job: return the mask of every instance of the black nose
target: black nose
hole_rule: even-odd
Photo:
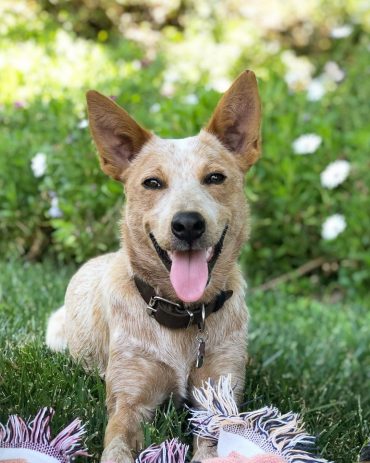
[[[205,220],[200,213],[196,212],[179,212],[174,215],[172,221],[171,226],[173,234],[179,239],[188,242],[189,244],[197,239],[204,233],[206,226]]]

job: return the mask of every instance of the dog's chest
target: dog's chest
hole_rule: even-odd
[[[200,334],[197,326],[192,326],[187,329],[171,329],[163,327],[143,310],[138,310],[132,320],[129,315],[125,317],[124,323],[114,325],[112,338],[113,342],[125,358],[138,359],[138,363],[144,359],[149,369],[160,367],[165,369],[168,376],[171,380],[171,392],[181,397],[186,397],[190,373],[196,366],[200,347],[206,363],[208,356],[218,348],[230,333],[226,329],[221,316],[211,315],[212,323],[206,322],[207,334]],[[206,344],[199,342],[202,336]]]
[[[200,334],[197,326],[193,325],[186,329],[170,329],[159,324],[154,318],[149,315],[144,300],[134,292],[128,298],[129,292],[125,290],[124,297],[115,299],[109,298],[109,302],[116,301],[115,308],[111,303],[107,309],[107,319],[109,323],[111,346],[114,350],[118,361],[129,359],[130,364],[144,372],[153,373],[154,380],[158,387],[173,393],[175,397],[187,397],[189,378],[196,370],[202,375],[202,371],[208,371],[208,364],[211,359],[219,359],[227,354],[227,362],[232,360],[227,352],[234,351],[234,357],[241,357],[245,348],[244,338],[246,333],[247,314],[242,291],[234,291],[233,297],[225,303],[222,309],[206,318],[206,326],[205,345],[200,345]],[[204,349],[204,365],[200,370],[196,369],[197,356],[200,348]],[[125,364],[117,369],[126,377]]]

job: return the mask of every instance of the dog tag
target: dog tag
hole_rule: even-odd
[[[205,342],[203,338],[200,338],[198,341],[198,348],[196,364],[196,368],[200,368],[203,366],[205,353]]]

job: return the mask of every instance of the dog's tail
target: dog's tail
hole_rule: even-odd
[[[370,440],[369,443],[363,447],[361,451],[360,456],[359,462],[362,463],[370,463]]]
[[[47,327],[46,336],[46,343],[49,348],[54,351],[60,352],[64,351],[67,347],[66,328],[66,313],[65,308],[66,307],[62,306],[50,316]]]

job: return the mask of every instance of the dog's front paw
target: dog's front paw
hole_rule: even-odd
[[[116,437],[112,439],[112,440],[104,450],[101,459],[101,463],[135,463],[131,452],[129,448],[120,437]]]
[[[191,463],[197,463],[201,462],[206,459],[217,457],[217,448],[209,442],[210,441],[206,442],[203,441],[201,445],[199,445],[191,461]]]

